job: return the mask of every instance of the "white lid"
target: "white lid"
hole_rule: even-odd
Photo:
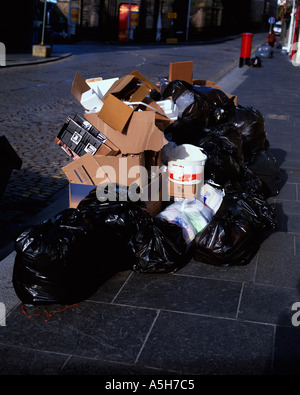
[[[173,149],[171,153],[172,159],[179,159],[194,161],[198,161],[205,160],[208,158],[207,157],[203,152],[201,148],[190,144],[182,144]]]

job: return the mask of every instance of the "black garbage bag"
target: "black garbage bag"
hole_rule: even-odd
[[[198,145],[199,139],[203,131],[204,127],[202,120],[197,118],[179,118],[176,120],[166,128],[164,132],[167,139],[179,145],[186,144]]]
[[[135,256],[135,262],[133,266],[133,270],[139,273],[162,273],[175,272],[188,263],[192,255],[192,246],[188,247],[184,239],[182,229],[178,225],[171,223],[164,219],[160,218],[152,218],[143,223],[137,233],[133,235],[130,241],[130,246]]]
[[[186,119],[197,118],[199,123],[201,122],[201,127],[212,126],[216,125],[216,124],[225,122],[231,114],[233,114],[235,109],[234,96],[230,98],[221,90],[212,87],[192,85],[185,81],[175,80],[169,83],[164,89],[162,95],[162,99],[172,97],[172,99],[177,105],[179,109],[179,118]]]
[[[77,208],[87,225],[94,231],[101,230],[110,231],[114,232],[117,236],[129,238],[132,233],[136,232],[143,221],[151,217],[146,208],[145,202],[138,200],[135,201],[136,197],[131,196],[131,190],[128,186],[123,186],[113,183],[103,187],[102,193],[99,195],[99,187],[92,190],[79,204]]]
[[[79,302],[87,298],[94,293],[107,274],[104,270],[99,270],[99,266],[94,257],[90,235],[79,213],[74,209],[68,209],[53,218],[27,228],[16,238],[15,243],[16,256],[14,266],[12,282],[17,295],[24,304],[71,304]]]
[[[217,136],[218,139],[219,137],[221,149],[226,150],[234,159],[239,165],[244,165],[243,146],[243,140],[240,132],[235,123],[225,122],[205,130],[200,137],[198,144],[200,147],[203,142],[207,140],[207,136]]]
[[[208,129],[202,133],[197,145],[202,148],[207,156],[204,171],[204,178],[207,180],[211,180],[222,187],[225,187],[227,183],[233,183],[238,180],[240,171],[240,164],[237,162],[243,160],[239,155],[238,147],[225,136],[214,132],[213,130]]]
[[[242,216],[237,214],[237,205],[225,195],[221,206],[204,231],[198,234],[195,239],[195,247],[194,260],[217,266],[229,266],[244,265],[248,264],[257,252],[259,248],[259,239],[250,223]]]
[[[240,133],[242,137],[243,145],[243,151],[245,162],[247,162],[252,155],[262,150],[266,149],[270,145],[266,137],[265,126],[265,121],[263,116],[260,111],[251,107],[247,107],[239,105],[235,108],[234,112],[229,115],[226,122],[232,122],[236,124],[237,129]]]
[[[274,208],[266,202],[263,197],[249,192],[233,191],[229,192],[227,191],[224,197],[220,208],[203,232],[197,235],[195,241],[195,248],[194,259],[202,262],[220,266],[243,265],[248,264],[259,249],[262,238],[270,231],[276,229],[277,226]]]
[[[209,103],[210,111],[209,126],[214,126],[220,123],[226,122],[229,116],[234,114],[235,108],[236,107],[234,101],[235,97],[233,95],[230,99],[222,90],[211,87],[205,86],[199,86],[193,85],[193,91],[203,98]]]
[[[240,167],[240,171],[238,181],[240,188],[237,188],[241,191],[246,191],[250,193],[261,195],[265,195],[263,193],[263,185],[259,177],[250,170],[247,165],[244,164],[244,165]]]
[[[263,189],[262,191],[265,197],[275,196],[278,195],[281,180],[280,179],[280,168],[275,158],[269,150],[262,150],[253,155],[250,160],[248,164],[249,169],[261,180]]]
[[[240,266],[248,264],[257,252],[259,248],[259,242],[249,223],[242,218],[226,217],[220,217],[216,214],[205,230],[197,235],[195,241],[195,248],[194,259],[198,261],[216,266]]]
[[[249,222],[256,233],[260,238],[266,235],[269,231],[273,231],[277,228],[277,224],[275,211],[274,207],[267,202],[262,195],[256,194],[249,191],[233,192],[231,193],[227,191],[225,202],[227,200],[227,207],[231,206],[230,210],[237,217],[241,217]]]
[[[178,80],[174,80],[169,83],[163,92],[162,99],[167,99],[165,98],[171,97],[174,103],[178,106],[179,110],[179,119],[189,120],[197,118],[197,122],[201,128],[208,126],[211,114],[210,106],[208,102],[205,97],[199,94],[194,90],[192,85],[184,81]]]
[[[251,58],[251,66],[254,67],[262,67],[262,61],[260,57],[258,56],[253,56],[255,57]]]
[[[96,187],[78,204],[77,209],[93,234],[104,247],[101,251],[101,260],[106,265],[112,265],[120,270],[124,270],[131,269],[135,258],[131,248],[129,246],[129,241],[133,234],[135,234],[143,223],[150,220],[151,216],[147,210],[144,202],[140,200],[134,201],[137,198],[131,195],[131,189],[126,186],[121,186],[115,183],[104,186],[100,197]],[[103,200],[98,198],[104,196]]]

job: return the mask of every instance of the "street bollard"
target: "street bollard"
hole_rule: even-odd
[[[242,42],[241,47],[240,58],[239,67],[241,67],[245,64],[247,64],[248,66],[252,63],[250,61],[251,51],[252,46],[253,34],[252,33],[242,33]]]

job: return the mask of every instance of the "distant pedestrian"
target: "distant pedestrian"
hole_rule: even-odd
[[[267,39],[267,43],[265,43],[273,48],[276,43],[277,39],[275,34],[273,30],[270,32],[269,33]]]

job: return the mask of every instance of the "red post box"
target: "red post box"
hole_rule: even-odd
[[[239,67],[241,67],[245,64],[249,65],[251,64],[250,60],[251,52],[252,45],[253,35],[252,33],[242,33],[242,40],[240,56],[240,60]]]

